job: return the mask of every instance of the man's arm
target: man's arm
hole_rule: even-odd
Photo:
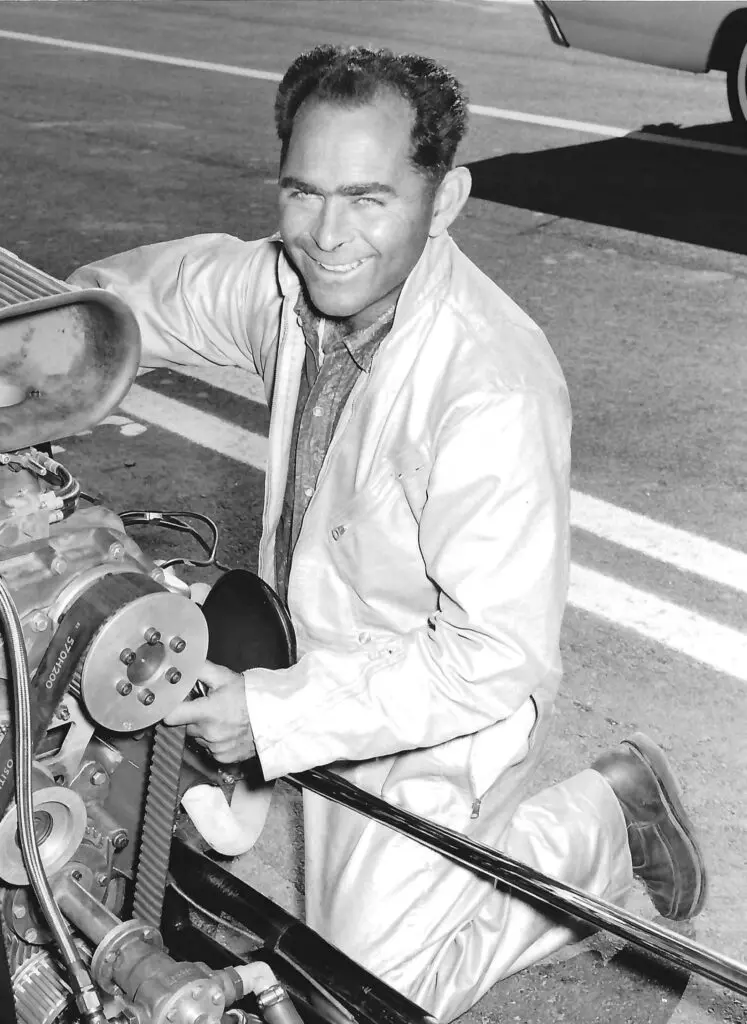
[[[428,574],[440,588],[439,609],[430,622],[411,632],[352,652],[312,651],[287,670],[254,669],[244,673],[246,705],[253,739],[266,779],[339,760],[360,760],[433,745],[473,732],[511,716],[546,679],[557,677],[559,632],[567,591],[568,555],[569,417],[565,396],[520,391],[471,397],[468,407],[456,409],[442,431],[420,526],[420,543]],[[181,722],[207,713],[211,697],[176,710]],[[222,699],[241,706],[241,681],[236,677]],[[228,724],[220,734],[222,759],[232,759]],[[238,751],[242,739],[235,729]]]
[[[68,282],[79,287],[102,287],[115,293],[133,309],[140,328],[143,350],[141,361],[144,366],[176,366],[207,361],[220,365],[235,365],[264,374],[268,339],[274,337],[279,305],[275,264],[278,255],[269,241],[245,242],[232,236],[214,234],[197,236],[140,247],[102,260],[74,271]]]

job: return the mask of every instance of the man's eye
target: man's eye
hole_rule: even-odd
[[[371,206],[380,207],[384,205],[382,201],[372,196],[360,196],[355,199],[355,203],[358,205]]]

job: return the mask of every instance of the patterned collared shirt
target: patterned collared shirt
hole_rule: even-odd
[[[306,350],[294,420],[285,494],[276,536],[275,557],[276,587],[278,593],[286,603],[292,556],[306,511],[313,495],[322,465],[344,406],[361,373],[369,373],[378,346],[391,329],[396,303],[387,309],[372,325],[347,335],[337,322],[319,318],[309,307],[302,293],[295,309],[304,333]]]

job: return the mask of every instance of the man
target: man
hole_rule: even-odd
[[[325,764],[377,795],[494,846],[551,875],[612,900],[621,900],[638,872],[662,915],[685,918],[701,909],[706,886],[702,859],[664,756],[651,741],[639,735],[579,775],[530,799],[526,795],[545,737],[560,675],[559,634],[567,587],[570,411],[562,373],[540,329],[460,252],[447,233],[469,195],[470,174],[453,159],[466,125],[466,101],[454,77],[430,59],[325,45],[298,57],[279,86],[275,118],[280,141],[280,236],[251,243],[213,234],[145,247],[83,269],[73,280],[111,288],[131,304],[139,318],[148,362],[175,365],[201,360],[256,369],[265,382],[271,417],[260,573],[288,603],[299,643],[299,661],[288,670],[234,672],[209,664],[201,674],[211,693],[173,711],[166,722],[182,724],[223,763],[258,756],[266,779]],[[305,798],[306,903],[309,925],[442,1019],[451,1019],[473,1004],[494,982],[550,953],[574,936],[572,927],[360,816],[309,794]]]

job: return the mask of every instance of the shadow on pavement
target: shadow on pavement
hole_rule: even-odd
[[[553,215],[615,227],[747,255],[747,139],[731,122],[681,129],[674,125],[650,125],[627,137],[540,151],[498,156],[468,164],[473,177],[473,197]],[[643,133],[671,138],[675,144],[661,144],[636,137]],[[705,142],[715,147],[711,151],[692,147],[692,142]]]

